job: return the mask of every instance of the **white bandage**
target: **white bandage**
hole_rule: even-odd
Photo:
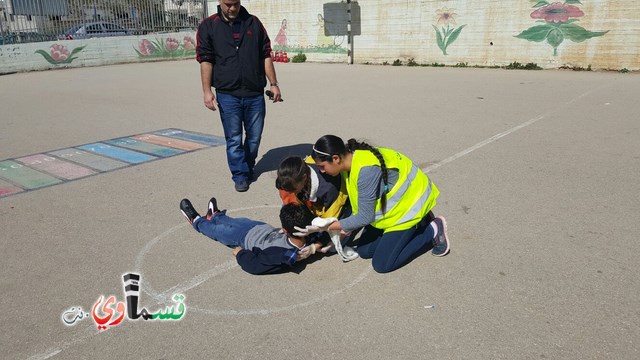
[[[350,247],[346,247],[343,249],[341,242],[341,230],[333,230],[329,232],[330,236],[334,247],[344,262],[352,261],[360,256],[354,249]]]
[[[315,233],[327,231],[328,228],[332,223],[337,221],[337,218],[327,218],[315,217],[312,222],[311,225],[307,225],[304,229],[296,226],[294,227],[298,232],[293,233],[294,236],[303,237],[307,236],[313,233]]]

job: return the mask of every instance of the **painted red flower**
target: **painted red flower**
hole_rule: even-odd
[[[66,61],[70,54],[70,52],[66,46],[57,44],[55,44],[51,46],[50,50],[50,54],[54,61],[59,62]]]
[[[179,46],[179,43],[177,39],[169,37],[169,38],[166,39],[165,44],[166,48],[169,52],[173,52],[176,51]]]
[[[183,48],[186,50],[191,50],[195,49],[195,43],[191,36],[185,36],[183,40]]]
[[[139,42],[139,49],[141,54],[146,56],[150,55],[154,53],[156,49],[150,41],[146,39],[144,39]]]
[[[584,14],[578,7],[571,5],[567,5],[557,2],[540,8],[531,13],[531,17],[535,19],[543,19],[548,22],[553,22],[557,23],[562,22],[566,22],[571,17],[575,18],[584,16]]]

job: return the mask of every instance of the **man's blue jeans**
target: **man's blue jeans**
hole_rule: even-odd
[[[234,182],[243,181],[251,181],[253,176],[253,170],[257,156],[263,130],[266,111],[264,96],[260,95],[253,97],[238,97],[217,92],[217,99],[222,123],[225,135],[227,156],[228,165],[232,174],[232,179]],[[243,127],[245,134],[245,138],[243,142]]]
[[[207,220],[206,217],[199,217],[193,224],[193,228],[204,235],[225,245],[234,248],[238,246],[245,248],[245,238],[249,230],[258,225],[265,224],[262,222],[256,221],[246,218],[233,218],[226,215],[226,209],[214,214],[210,220]]]

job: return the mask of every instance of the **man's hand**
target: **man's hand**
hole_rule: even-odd
[[[233,256],[237,256],[237,255],[242,249],[242,247],[237,246],[239,247],[234,248],[232,252]]]
[[[337,218],[332,217],[330,218],[325,218],[317,217],[313,219],[313,220],[311,225],[307,225],[304,229],[296,226],[294,228],[299,231],[292,234],[295,236],[304,237],[314,233],[327,231],[328,227],[333,223],[337,221]]]
[[[204,93],[204,103],[207,108],[213,111],[216,111],[216,98],[212,91],[209,91]]]
[[[272,102],[274,103],[283,101],[282,98],[281,92],[279,86],[278,86],[275,85],[270,87],[270,91],[271,95],[268,95],[270,100],[274,101]]]

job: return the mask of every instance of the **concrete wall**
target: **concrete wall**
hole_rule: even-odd
[[[359,32],[350,44],[347,36],[325,32],[325,27],[331,32],[341,21],[325,12],[325,8],[339,4],[313,0],[244,0],[242,4],[261,19],[271,38],[274,50],[287,51],[289,58],[302,51],[310,62],[348,62],[352,45],[354,63],[393,63],[397,58],[405,64],[411,59],[418,64],[501,66],[517,61],[524,64],[532,62],[544,68],[572,67],[576,68],[640,70],[640,0],[567,0],[563,3],[554,3],[541,0],[383,0],[352,2],[352,9],[359,9],[360,21],[358,26]],[[98,65],[189,57],[196,56],[191,44],[196,32],[177,33],[0,46],[0,73],[68,67]],[[217,1],[208,1],[209,14],[215,12]]]
[[[123,63],[165,60],[195,57],[195,32],[180,32],[176,33],[156,34],[140,36],[110,37],[78,40],[63,40],[57,41],[6,45],[0,46],[0,74],[24,71],[43,70],[72,67],[95,66]]]
[[[545,68],[556,68],[561,66],[586,67],[590,65],[595,69],[640,69],[640,0],[567,0],[563,3],[525,0],[378,0],[352,2],[352,6],[360,6],[361,35],[354,37],[354,63],[392,63],[396,58],[406,63],[409,58],[423,64],[440,63],[451,65],[464,62],[470,65],[505,65],[515,61],[522,63],[534,62]],[[294,0],[262,1],[246,0],[242,3],[263,21],[273,41],[282,27],[282,20],[286,19],[286,34],[289,45],[294,52],[300,47],[308,46],[321,49],[332,43],[318,35],[319,24],[318,15],[323,13],[323,1],[313,0],[300,1]],[[334,44],[347,51],[347,38],[335,37]],[[444,40],[438,45],[438,31]],[[215,6],[209,6],[210,12],[215,11]],[[566,19],[558,15],[565,13]]]

